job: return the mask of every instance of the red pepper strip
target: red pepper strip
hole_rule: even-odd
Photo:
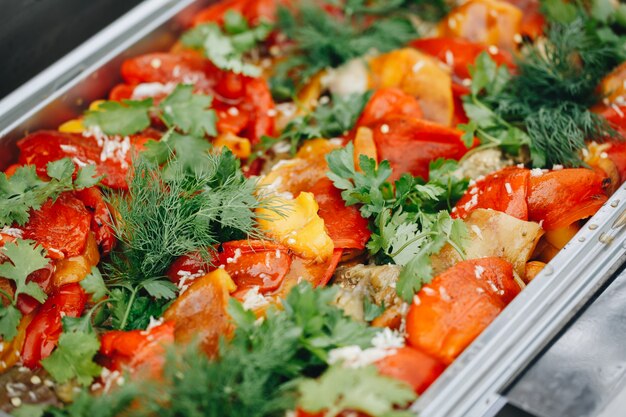
[[[280,4],[288,4],[288,0],[226,0],[212,5],[204,9],[195,15],[193,22],[194,26],[204,23],[211,22],[215,22],[221,25],[224,21],[225,13],[231,10],[235,11],[243,15],[247,21],[254,25],[262,21],[274,22],[277,9]]]
[[[513,167],[509,167],[489,175],[485,178],[476,182],[476,184],[468,189],[464,195],[457,203],[452,215],[457,218],[464,218],[473,210],[479,208],[487,208],[506,213],[521,220],[528,220],[528,207],[527,200],[530,177],[530,170]]]
[[[101,156],[103,149],[93,137],[85,137],[81,135],[54,131],[38,131],[25,137],[18,142],[20,151],[19,164],[24,165],[36,165],[38,174],[43,178],[47,178],[47,163],[67,157],[71,158],[77,165],[90,164],[96,165],[96,170],[99,175],[104,175],[102,184],[109,187],[119,189],[127,189],[126,177],[133,153],[132,148],[121,161],[117,156],[108,157],[103,162]],[[150,128],[140,134],[129,136],[134,149],[140,149],[147,138],[156,139],[160,138],[160,133]]]
[[[390,116],[397,116],[402,115],[411,116],[415,118],[422,118],[422,112],[419,102],[416,97],[408,94],[397,88],[384,88],[376,91],[372,96],[365,107],[357,123],[357,127],[366,126],[370,126]]]
[[[129,85],[156,82],[164,84],[171,83],[187,83],[193,79],[196,92],[214,95],[214,107],[218,113],[218,131],[222,133],[229,132],[248,138],[253,144],[258,142],[262,136],[274,134],[274,118],[267,114],[275,107],[267,82],[260,78],[253,78],[220,69],[198,54],[191,52],[182,53],[152,53],[126,60],[122,66],[122,76]],[[128,94],[130,87],[117,87],[117,98],[121,93]],[[228,111],[235,107],[236,112]]]
[[[446,366],[438,360],[412,347],[405,347],[398,349],[395,353],[384,358],[376,363],[381,374],[406,382],[414,389],[417,394],[422,394],[439,376],[445,370]]]
[[[169,321],[154,327],[149,330],[117,331],[111,331],[102,335],[101,341],[100,354],[103,355],[102,362],[108,369],[121,371],[125,368],[129,368],[133,371],[140,369],[150,369],[152,375],[158,375],[163,368],[165,347],[173,343],[175,326],[174,321]]]
[[[545,18],[541,12],[541,4],[539,0],[503,0],[517,7],[522,10],[523,14],[521,25],[521,34],[528,36],[533,39],[535,39],[543,35],[545,24]]]
[[[21,355],[25,366],[32,368],[38,367],[41,360],[49,356],[56,346],[62,331],[62,317],[79,317],[83,311],[87,300],[87,296],[79,283],[70,283],[62,286],[52,294],[48,298],[36,313],[26,330],[26,335]]]
[[[615,165],[617,169],[620,176],[620,181],[623,183],[626,179],[626,142],[612,142],[610,148],[606,150],[608,157]]]
[[[215,263],[215,267],[223,267],[229,274],[237,286],[237,293],[245,292],[257,285],[260,293],[267,293],[278,289],[289,271],[292,263],[292,258],[285,246],[258,240],[241,240],[224,243]]]
[[[103,254],[109,254],[116,242],[115,234],[111,226],[112,218],[109,208],[104,201],[102,193],[97,187],[90,187],[92,188],[84,189],[74,193],[92,213],[91,224],[91,229],[95,236],[97,242],[100,247]]]
[[[577,169],[566,169],[548,172],[538,176],[531,176],[529,185],[528,206],[529,220],[539,222],[545,230],[554,230],[568,226],[577,221],[591,216],[596,213],[599,209],[608,199],[605,192],[606,185],[604,177],[589,169],[579,168]]]
[[[378,122],[371,126],[374,133],[374,140],[376,145],[379,161],[388,160],[393,170],[391,181],[397,179],[405,172],[428,180],[430,162],[439,158],[460,159],[468,150],[461,139],[462,131],[426,121],[405,116],[394,116]]]
[[[80,255],[85,248],[90,230],[91,215],[82,202],[71,193],[62,193],[54,202],[50,199],[38,210],[32,211],[28,222],[23,227],[23,238],[38,241],[48,252],[48,256],[53,259],[62,259]]]
[[[514,281],[512,264],[502,259],[493,257],[462,261],[434,278],[430,284],[425,285],[415,297],[407,317],[407,331],[409,344],[446,364],[450,364],[495,318],[520,291],[520,286]]]
[[[334,243],[335,248],[352,249],[356,249],[363,250],[371,234],[368,228],[368,221],[362,217],[357,207],[353,206],[347,207],[341,195],[341,191],[335,187],[330,179],[326,178],[321,178],[310,190],[314,195],[319,207],[318,215],[324,220],[327,232]]]
[[[411,42],[411,46],[437,58],[444,63],[451,63],[454,75],[461,80],[470,78],[469,66],[474,64],[477,57],[482,53],[488,50],[487,46],[482,45],[462,38],[444,37],[439,37],[435,38],[428,38],[418,39]],[[490,53],[490,57],[499,65],[505,65],[512,69],[516,68],[512,56],[509,52],[503,50],[499,50],[494,54]]]

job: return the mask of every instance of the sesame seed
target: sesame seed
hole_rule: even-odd
[[[18,397],[12,397],[10,400],[12,405],[15,407],[20,407],[22,404],[22,400]]]
[[[385,124],[383,124],[380,129],[381,131],[381,133],[385,134],[389,133],[390,129],[389,125]]]
[[[156,58],[155,58],[151,60],[150,63],[151,66],[156,69],[160,68],[162,63],[160,59]]]
[[[505,182],[505,188],[507,192],[508,195],[511,195],[513,192],[511,184],[507,182],[506,184]]]
[[[235,116],[239,115],[239,110],[238,108],[233,106],[228,109],[227,113],[232,116]]]
[[[519,44],[523,42],[523,38],[520,33],[516,33],[513,38],[514,42]]]
[[[40,377],[36,375],[34,375],[30,378],[30,382],[35,385],[39,385],[42,382]]]
[[[421,60],[419,61],[413,65],[412,69],[413,73],[417,73],[418,72],[424,67],[425,63],[425,62]]]
[[[491,55],[495,55],[498,54],[499,50],[497,46],[493,45],[491,45],[490,47],[489,45],[488,51]]]

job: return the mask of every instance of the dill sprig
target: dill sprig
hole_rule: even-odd
[[[243,176],[237,160],[228,150],[218,154],[205,153],[205,165],[201,175],[196,175],[175,164],[168,167],[169,173],[166,179],[156,163],[140,158],[134,161],[132,174],[129,180],[129,192],[125,195],[112,195],[110,201],[118,215],[113,227],[120,244],[113,256],[109,271],[114,276],[139,281],[162,276],[175,258],[195,251],[208,258],[214,244],[247,236],[256,233],[253,209],[261,205],[254,193],[255,183]]]
[[[403,3],[395,1],[378,9],[371,5],[366,6],[360,1],[350,1],[342,8],[343,16],[332,15],[318,5],[305,1],[294,10],[283,8],[279,8],[277,26],[293,43],[286,52],[288,58],[278,64],[271,82],[272,91],[277,98],[289,98],[294,95],[295,90],[317,73],[326,68],[335,68],[354,58],[360,57],[373,51],[384,52],[398,48],[417,37],[417,31],[408,17],[395,12]],[[377,20],[370,24],[364,16],[379,13]]]
[[[625,42],[619,38],[604,38],[599,35],[598,22],[588,16],[575,18],[567,23],[552,21],[545,39],[525,48],[519,60],[517,74],[511,75],[502,67],[495,71],[496,66],[487,55],[481,57],[472,71],[473,79],[478,84],[472,88],[472,94],[466,97],[464,105],[470,119],[470,124],[460,126],[469,136],[476,134],[482,141],[484,146],[499,145],[514,153],[523,145],[529,145],[533,167],[549,167],[555,164],[578,166],[582,164],[578,152],[585,147],[585,140],[603,140],[608,137],[619,138],[617,134],[602,117],[589,111],[589,107],[599,100],[596,89],[601,79],[626,58]]]
[[[228,309],[229,314],[238,327],[231,341],[222,341],[217,359],[209,359],[194,346],[169,350],[162,378],[157,381],[133,378],[123,385],[101,396],[95,396],[84,390],[76,401],[62,409],[51,410],[54,416],[96,415],[101,417],[128,416],[150,416],[229,417],[234,416],[261,417],[284,416],[286,411],[294,409],[298,395],[296,383],[304,377],[318,377],[328,366],[328,352],[336,348],[356,345],[365,348],[371,346],[371,341],[378,330],[347,317],[341,309],[332,304],[337,292],[336,288],[314,288],[306,282],[293,288],[280,308],[271,307],[263,321],[259,322],[253,312],[244,310],[240,303],[232,299]],[[407,386],[395,384],[400,392],[405,392]],[[102,407],[104,397],[113,408]],[[393,398],[395,389],[383,396]]]

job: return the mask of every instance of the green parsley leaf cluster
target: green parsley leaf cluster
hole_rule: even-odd
[[[95,166],[89,165],[78,169],[75,180],[73,176],[75,167],[70,158],[64,158],[47,164],[47,175],[51,178],[48,182],[40,179],[34,166],[28,165],[19,167],[10,178],[4,173],[0,172],[0,227],[16,224],[23,225],[29,220],[31,211],[39,209],[47,200],[57,198],[62,192],[78,190],[95,186],[102,178],[95,175]]]
[[[199,25],[183,34],[180,41],[187,47],[203,51],[206,57],[219,68],[232,71],[236,73],[257,77],[262,74],[260,68],[245,61],[245,55],[254,49],[267,38],[273,29],[273,25],[267,22],[261,22],[252,28],[241,14],[231,9],[225,13],[223,28],[212,22]]]
[[[168,128],[173,129],[182,134],[203,138],[206,135],[213,136],[217,133],[216,128],[217,116],[214,110],[210,109],[213,97],[205,95],[193,93],[194,85],[180,84],[155,108],[153,98],[141,100],[106,101],[100,104],[97,109],[86,111],[84,118],[84,124],[88,127],[99,127],[106,135],[115,135],[128,136],[142,131],[150,126],[150,114],[157,114]]]
[[[26,282],[30,274],[47,266],[49,261],[45,256],[45,250],[37,246],[37,242],[30,240],[17,239],[13,242],[7,242],[0,250],[0,260],[5,259],[0,265],[0,276],[9,280],[16,286],[12,295],[0,289],[0,336],[6,341],[11,341],[16,335],[22,314],[16,306],[19,294],[29,295],[42,304],[48,296],[35,282]],[[8,304],[4,305],[2,298],[5,298]]]
[[[467,187],[468,181],[456,177],[453,173],[457,166],[456,162],[442,159],[432,162],[430,166],[430,180],[427,182],[420,178],[405,174],[392,184],[387,181],[392,172],[388,161],[383,161],[376,167],[376,161],[364,155],[360,155],[359,164],[363,172],[356,172],[353,145],[349,144],[346,148],[335,150],[326,157],[330,171],[327,175],[338,189],[342,190],[342,197],[347,205],[360,205],[360,211],[363,217],[370,219],[370,227],[373,233],[367,245],[370,253],[380,262],[385,263],[391,261],[403,267],[396,289],[399,295],[406,300],[410,300],[415,292],[432,278],[430,256],[439,252],[445,243],[449,243],[462,254],[467,232],[463,221],[451,219],[449,212],[454,204],[463,194]]]

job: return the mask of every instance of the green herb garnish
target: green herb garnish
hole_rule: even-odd
[[[371,219],[370,226],[373,233],[367,246],[371,255],[383,262],[392,261],[397,264],[403,266],[397,286],[397,292],[405,300],[410,301],[414,293],[432,278],[432,272],[430,256],[439,252],[445,243],[449,243],[461,254],[467,231],[463,222],[451,218],[449,212],[456,200],[460,198],[467,187],[467,181],[456,178],[452,172],[458,167],[455,161],[438,160],[431,163],[429,181],[406,174],[392,184],[387,181],[392,172],[388,161],[382,161],[376,168],[376,161],[361,154],[359,161],[362,173],[356,171],[352,143],[345,148],[333,151],[327,157],[330,172],[328,176],[337,188],[342,189],[342,196],[347,205],[360,205],[361,214],[366,218]]]
[[[85,189],[94,186],[100,181],[101,177],[96,177],[94,164],[78,169],[76,179],[72,179],[76,165],[68,158],[64,158],[47,164],[47,171],[50,181],[40,179],[34,166],[28,165],[18,168],[10,178],[4,173],[0,173],[0,227],[14,225],[12,224],[24,225],[30,217],[31,210],[38,210],[49,199],[56,199],[62,192]]]

